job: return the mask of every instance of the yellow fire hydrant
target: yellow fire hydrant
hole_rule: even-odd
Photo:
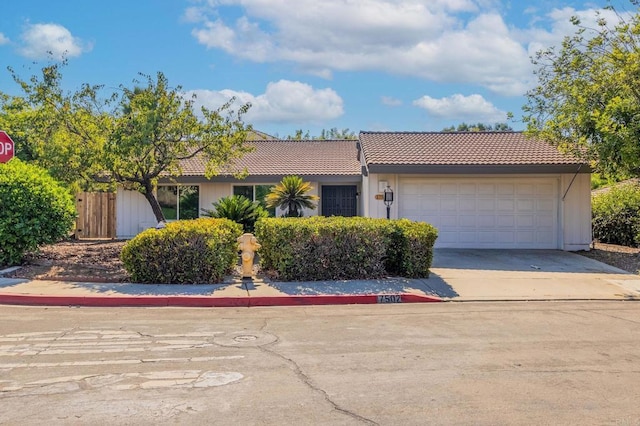
[[[261,246],[257,241],[256,237],[250,233],[245,233],[237,239],[238,245],[238,250],[242,252],[241,256],[242,262],[242,278],[252,278],[253,272],[253,262],[255,255],[255,253]]]

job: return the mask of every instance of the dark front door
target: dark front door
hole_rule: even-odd
[[[325,186],[322,189],[321,201],[322,205],[322,216],[343,216],[348,217],[357,215],[357,189],[356,185]]]

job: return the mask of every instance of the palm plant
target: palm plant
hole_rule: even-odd
[[[306,193],[313,189],[309,182],[303,182],[301,177],[293,175],[294,176],[285,176],[280,183],[273,187],[271,191],[265,198],[266,204],[268,208],[278,207],[282,210],[286,210],[285,216],[290,217],[301,217],[303,214],[303,208],[312,209],[317,208],[313,201],[317,201],[319,197],[315,195],[309,195]]]
[[[219,218],[226,218],[242,225],[245,233],[253,233],[256,222],[261,218],[268,217],[269,213],[257,202],[253,202],[244,196],[236,195],[221,198],[216,202],[212,203],[214,210],[202,209],[204,216]]]

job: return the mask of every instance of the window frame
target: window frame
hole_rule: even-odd
[[[269,213],[272,216],[276,216],[276,208],[269,208],[264,204],[264,200],[256,200],[256,187],[261,186],[270,188],[276,186],[278,183],[263,183],[259,184],[232,184],[231,195],[236,195],[235,187],[251,187],[252,192],[252,196],[251,201],[254,202],[258,201]],[[237,194],[240,195],[245,195],[243,194]],[[268,190],[267,194],[270,192]]]
[[[166,222],[171,222],[181,220],[188,220],[195,219],[200,217],[200,207],[201,185],[197,184],[158,184],[156,187],[156,198],[162,209],[164,207],[160,204],[160,200],[158,197],[158,189],[162,187],[174,187],[176,192],[175,193],[175,200],[176,218],[169,219],[165,217]],[[197,216],[192,218],[182,219],[180,214],[181,196],[180,197],[181,188],[185,187],[197,188],[197,197],[198,201],[197,212]]]

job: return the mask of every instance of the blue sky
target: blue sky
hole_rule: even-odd
[[[65,51],[70,63],[63,71],[65,89],[77,89],[83,82],[116,88],[121,84],[131,87],[139,72],[152,75],[161,70],[172,84],[198,96],[197,101],[214,108],[232,96],[254,105],[244,119],[259,130],[282,138],[299,128],[317,135],[322,128],[379,131],[438,131],[461,122],[503,123],[509,110],[519,118],[526,90],[535,83],[529,57],[541,48],[560,43],[564,35],[574,32],[568,18],[577,14],[586,25],[595,21],[595,12],[607,2],[568,1],[420,0],[149,0],[26,0],[3,2],[0,24],[0,92],[20,94],[5,67],[10,66],[26,78],[47,64],[47,51],[59,58]],[[513,129],[522,129],[521,123],[512,122]]]

